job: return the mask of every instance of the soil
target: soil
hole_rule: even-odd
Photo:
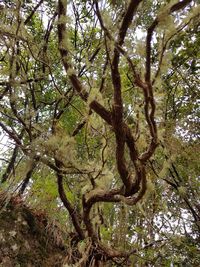
[[[67,255],[67,250],[62,238],[63,234],[56,225],[50,224],[47,217],[43,214],[32,210],[28,207],[17,197],[13,198],[6,204],[1,205],[0,214],[0,267],[59,267],[63,266]]]

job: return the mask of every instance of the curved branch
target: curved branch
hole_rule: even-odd
[[[63,175],[58,172],[56,174],[57,176],[58,190],[60,198],[66,209],[67,209],[72,220],[72,222],[75,228],[77,233],[78,233],[80,240],[82,240],[86,237],[85,236],[80,224],[80,216],[77,212],[76,210],[69,201],[66,196],[63,184]],[[55,161],[58,168],[59,168],[60,163],[56,160]]]
[[[126,188],[126,192],[130,192],[132,187],[133,182],[130,175],[126,165],[125,156],[125,137],[126,133],[124,129],[123,116],[123,102],[121,90],[121,79],[119,71],[119,66],[120,52],[118,48],[122,46],[124,42],[125,37],[127,33],[128,28],[132,21],[135,12],[141,0],[137,1],[131,1],[125,14],[122,20],[122,23],[119,30],[117,41],[115,42],[114,55],[111,64],[111,68],[112,82],[114,89],[114,100],[112,116],[112,121],[116,139],[116,159],[118,171],[123,182]],[[104,31],[109,38],[109,39],[113,40],[111,35],[105,26],[98,5],[98,1],[95,1],[96,13],[98,17],[101,26]]]

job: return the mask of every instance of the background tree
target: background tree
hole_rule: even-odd
[[[109,264],[115,266],[157,266],[175,264],[182,266],[198,266],[199,215],[198,190],[199,185],[197,156],[198,148],[198,120],[199,29],[199,20],[200,8],[196,1],[132,1],[46,1],[2,1],[1,8],[0,43],[1,47],[0,104],[2,135],[9,137],[2,161],[2,188],[8,192],[20,194],[30,205],[42,208],[65,227],[71,237],[68,242],[73,251],[69,257],[69,264],[76,263],[80,266],[97,266]]]

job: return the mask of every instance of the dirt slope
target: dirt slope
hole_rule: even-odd
[[[13,198],[7,205],[0,209],[0,267],[5,267],[59,267],[63,266],[64,259],[66,258],[66,248],[62,240],[62,235],[56,227],[55,225],[49,225],[47,218],[43,215],[33,211],[16,198]]]

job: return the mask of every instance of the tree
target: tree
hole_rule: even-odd
[[[197,97],[199,68],[198,55],[199,36],[198,31],[200,9],[196,2],[191,0],[173,1],[95,1],[64,1],[41,0],[36,3],[32,1],[3,1],[1,8],[1,95],[1,119],[0,126],[9,143],[2,165],[2,186],[10,192],[15,192],[23,196],[30,205],[40,206],[61,222],[67,223],[72,251],[69,264],[75,263],[79,266],[112,266],[127,266],[131,264],[138,266],[157,266],[175,264],[182,266],[198,266],[197,245],[199,235],[198,168],[196,157],[198,149],[197,112]],[[189,265],[183,265],[187,261]]]

